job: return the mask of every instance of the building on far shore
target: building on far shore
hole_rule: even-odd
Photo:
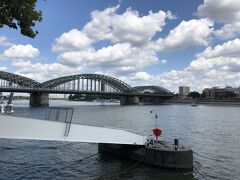
[[[190,92],[190,87],[188,86],[179,86],[179,95],[182,96],[188,96],[188,95]]]
[[[233,92],[238,96],[236,97],[240,97],[240,86],[236,88],[233,88]]]
[[[215,87],[209,88],[205,88],[202,93],[204,98],[207,99],[224,99],[235,98],[240,97],[240,87],[236,88],[233,88],[229,86],[227,86],[224,88]]]

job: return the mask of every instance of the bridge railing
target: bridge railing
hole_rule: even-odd
[[[48,109],[48,113],[46,113],[46,117],[45,118],[46,120],[50,120],[64,122],[66,123],[66,127],[65,129],[64,136],[68,136],[68,134],[69,134],[72,122],[73,114],[74,110],[73,108],[57,107],[51,107],[49,108]]]

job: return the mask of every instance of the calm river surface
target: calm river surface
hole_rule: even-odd
[[[158,113],[160,126],[163,130],[163,134],[162,138],[169,140],[179,138],[182,143],[191,147],[194,152],[194,163],[195,169],[193,173],[189,173],[183,174],[179,172],[159,169],[140,164],[134,166],[135,162],[129,160],[121,159],[108,155],[97,155],[90,157],[98,152],[97,144],[38,141],[8,140],[0,139],[0,179],[134,179],[138,180],[165,179],[169,180],[204,179],[227,179],[231,180],[240,179],[240,107],[235,106],[214,106],[200,105],[196,107],[191,107],[190,105],[128,106],[121,106],[117,104],[101,104],[81,102],[73,102],[57,100],[52,100],[49,106],[74,107],[74,114],[73,118],[75,122],[88,125],[107,126],[125,128],[140,132],[144,132],[154,127],[155,122],[150,110],[155,109]],[[28,107],[28,101],[15,101],[15,115],[19,116],[41,118],[45,118],[46,108],[32,108]],[[89,158],[82,161],[85,157]]]

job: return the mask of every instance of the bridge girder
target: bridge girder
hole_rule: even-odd
[[[2,71],[0,71],[0,79],[8,81],[8,82],[16,84],[22,87],[29,87],[33,88],[40,85],[41,83],[38,82],[29,78],[23,76],[8,72]]]

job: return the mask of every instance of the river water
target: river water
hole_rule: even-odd
[[[143,133],[152,129],[155,125],[154,117],[150,112],[153,108],[157,111],[159,118],[158,122],[163,131],[162,139],[173,141],[174,138],[179,138],[181,142],[193,149],[194,153],[194,171],[191,173],[184,173],[177,171],[172,171],[151,167],[128,160],[104,154],[97,154],[98,150],[96,144],[42,141],[24,140],[8,140],[0,139],[0,179],[127,179],[137,179],[152,180],[165,179],[169,180],[188,179],[240,179],[240,107],[236,106],[215,106],[201,105],[194,107],[187,105],[162,105],[154,106],[150,105],[142,106],[121,106],[118,104],[109,104],[78,102],[74,102],[59,100],[51,100],[50,106],[72,107],[74,110],[73,120],[81,124],[101,126],[108,126],[128,129]],[[27,101],[15,101],[14,115],[18,116],[39,118],[44,119],[47,112],[47,108],[30,108]]]

